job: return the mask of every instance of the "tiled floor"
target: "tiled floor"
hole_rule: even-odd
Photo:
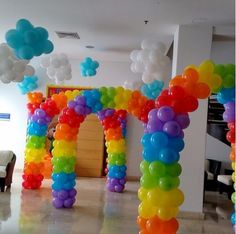
[[[72,233],[85,234],[138,234],[138,228],[136,224],[137,210],[139,202],[137,198],[137,190],[140,185],[136,182],[127,182],[126,193],[120,194],[106,192],[104,184],[105,179],[94,179],[80,178],[77,182],[77,188],[78,192],[76,204],[73,209],[55,209],[51,204],[51,195],[50,180],[46,180],[40,190],[21,190],[21,178],[16,172],[11,190],[0,194],[0,233],[7,234],[13,234],[17,233],[24,234],[68,234]],[[211,234],[229,234],[233,233],[229,219],[227,219],[231,211],[232,207],[231,203],[225,195],[221,196],[216,193],[208,192],[206,195],[204,211],[206,215],[206,220],[199,220],[179,219],[180,227],[179,234],[198,234],[202,233]],[[227,212],[221,217],[216,214],[216,207],[226,208]]]

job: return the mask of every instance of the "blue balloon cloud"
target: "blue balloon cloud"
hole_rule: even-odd
[[[33,58],[35,56],[39,56],[43,54],[43,53],[48,54],[52,52],[54,48],[53,43],[49,40],[48,39],[48,32],[45,28],[39,27],[34,27],[28,20],[24,19],[21,19],[17,21],[16,25],[16,29],[11,29],[5,34],[5,38],[8,45],[13,49],[15,54],[17,58],[29,60]]]
[[[85,77],[90,76],[95,76],[97,72],[96,73],[96,69],[99,67],[99,63],[96,61],[91,59],[90,57],[86,57],[81,63],[80,65],[81,75],[81,76]]]
[[[153,82],[149,84],[145,84],[141,86],[141,91],[143,95],[151,99],[156,99],[158,97],[164,86],[164,82],[163,81],[155,80]]]
[[[34,90],[37,89],[38,85],[37,83],[38,79],[37,76],[24,76],[24,77],[23,81],[17,84],[17,85],[19,88],[22,94],[25,94]]]

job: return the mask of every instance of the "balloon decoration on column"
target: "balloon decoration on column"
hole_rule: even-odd
[[[36,89],[37,89],[38,85],[37,83],[38,79],[38,77],[36,76],[24,76],[24,77],[23,81],[17,84],[17,85],[21,92],[21,94],[25,94],[30,92]]]
[[[66,80],[70,80],[72,77],[72,73],[71,75],[72,70],[71,69],[71,65],[66,55],[64,54],[53,54],[49,56],[45,56],[41,58],[41,66],[44,68],[46,68],[48,77],[52,80],[57,84],[61,84]]]
[[[99,63],[91,58],[89,57],[87,57],[81,62],[80,67],[81,75],[82,77],[86,77],[95,76],[97,73],[97,68],[99,67]]]
[[[34,27],[31,23],[31,22],[26,19],[21,19],[17,21],[16,25],[16,29],[11,29],[6,33],[5,38],[7,43],[14,51],[15,56],[19,58],[20,59],[29,60],[33,58],[35,56],[39,56],[43,54],[43,53],[48,54],[52,52],[54,47],[52,42],[48,39],[48,33],[46,29],[42,27]]]
[[[20,60],[15,57],[12,52],[12,49],[9,48],[7,44],[3,43],[1,44],[0,45],[0,80],[4,83],[17,82],[21,82],[24,78],[24,76],[33,76],[35,71],[33,67],[27,64],[30,62],[26,60]]]

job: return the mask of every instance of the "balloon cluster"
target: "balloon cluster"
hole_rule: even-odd
[[[91,76],[95,76],[97,72],[96,70],[99,66],[99,63],[97,61],[93,60],[89,57],[87,57],[81,62],[80,66],[81,74],[81,76],[86,77]]]
[[[47,70],[47,74],[50,79],[54,80],[56,84],[61,84],[66,80],[70,80],[72,77],[72,73],[71,75],[72,70],[71,69],[71,65],[66,55],[64,54],[53,54],[51,55],[42,57],[41,62],[41,66]]]
[[[35,56],[39,56],[43,54],[43,53],[47,54],[52,52],[54,47],[52,43],[48,38],[48,33],[46,29],[41,27],[34,27],[28,20],[24,19],[21,19],[17,21],[16,25],[16,29],[11,29],[7,32],[5,36],[7,44],[12,48],[13,48],[15,54],[17,58],[29,60],[33,58]]]
[[[37,76],[24,76],[24,78],[22,82],[18,83],[18,86],[22,94],[25,94],[30,92],[36,89],[37,89],[38,85],[37,83],[38,79]]]
[[[152,83],[148,84],[143,84],[141,87],[141,91],[143,95],[150,99],[156,99],[158,97],[164,86],[164,82],[163,81],[155,80]]]
[[[113,109],[104,109],[97,114],[103,126],[105,135],[107,151],[108,155],[107,163],[108,163],[107,167],[105,171],[108,175],[107,182],[107,187],[109,191],[114,192],[122,192],[124,189],[126,181],[125,177],[126,177],[126,169],[125,163],[126,165],[125,152],[125,143],[124,139],[126,135],[126,125],[127,121],[126,118],[127,112],[124,110],[120,110],[116,111]]]
[[[131,67],[131,71],[135,73],[142,73],[142,81],[147,84],[152,82],[155,80],[164,80],[168,77],[170,70],[170,61],[169,57],[165,55],[165,50],[166,50],[165,46],[162,42],[158,42],[153,40],[144,40],[141,44],[141,50],[135,50],[131,52],[130,57],[132,61]]]
[[[0,44],[0,80],[4,83],[17,82],[21,82],[24,78],[24,76],[30,76],[34,75],[34,69],[32,66],[28,65],[29,61],[21,60],[17,59],[13,54],[11,49],[5,43],[1,43],[3,44]]]

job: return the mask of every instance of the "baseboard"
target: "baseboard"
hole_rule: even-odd
[[[126,179],[128,181],[140,181],[140,177],[136,176],[127,176]]]
[[[205,218],[205,214],[200,212],[183,211],[180,211],[177,216],[178,219],[189,219],[200,220],[204,220]]]

